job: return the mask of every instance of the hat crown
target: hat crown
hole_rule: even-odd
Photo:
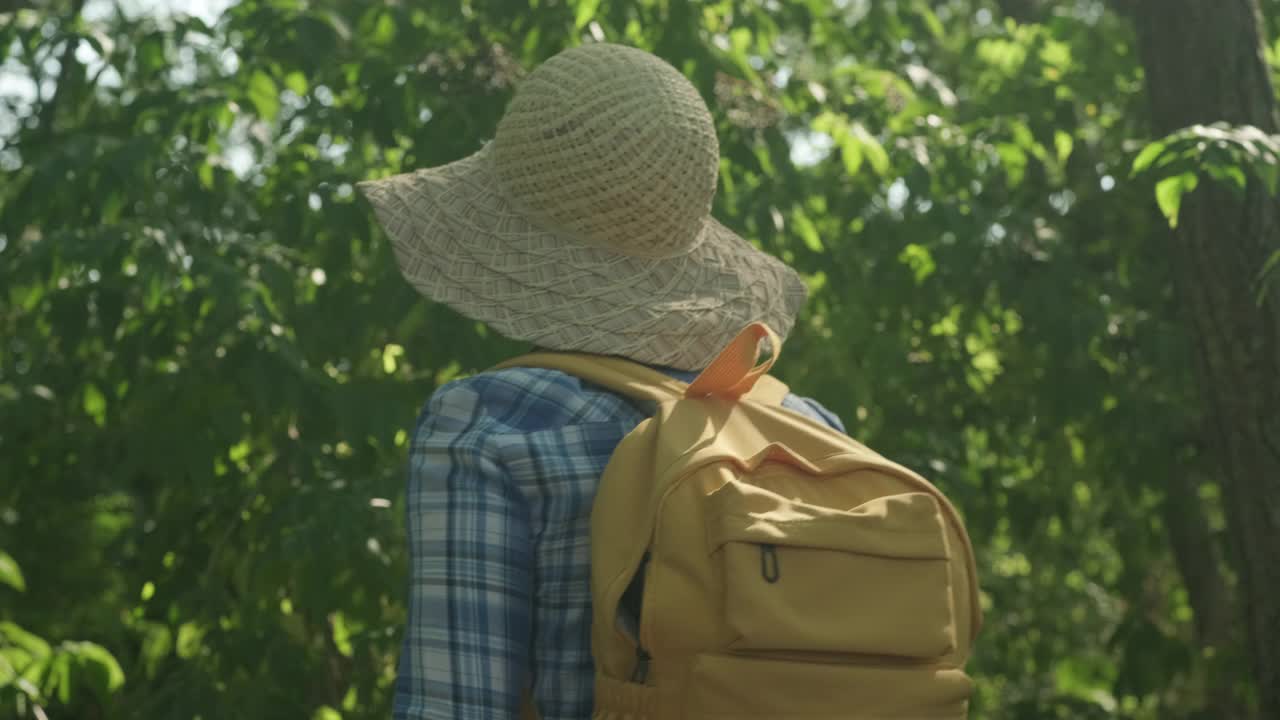
[[[676,69],[646,51],[600,42],[563,51],[539,66],[521,83],[498,128],[493,145],[495,171],[505,190],[543,229],[564,234],[583,243],[634,256],[656,258],[676,256],[696,247],[710,213],[719,170],[719,149],[712,117],[695,87]]]

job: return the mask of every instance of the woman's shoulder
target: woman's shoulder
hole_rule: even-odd
[[[448,382],[433,393],[424,410],[425,414],[446,413],[450,415],[485,419],[521,432],[551,429],[573,424],[616,421],[634,413],[634,408],[624,399],[561,371],[541,368],[512,367],[482,372]]]

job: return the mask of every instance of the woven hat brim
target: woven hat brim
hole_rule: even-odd
[[[806,287],[798,275],[781,261],[761,251],[710,217],[691,252],[665,259],[640,258],[582,244],[540,227],[517,209],[496,180],[488,147],[452,164],[359,184],[392,242],[399,271],[421,294],[486,324],[507,337],[554,349],[619,355],[642,362],[689,370],[701,370],[749,322],[764,321],[785,338],[806,298]]]

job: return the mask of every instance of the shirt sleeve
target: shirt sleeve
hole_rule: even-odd
[[[396,720],[517,720],[528,679],[531,625],[532,547],[528,507],[499,460],[494,441],[506,428],[486,412],[476,389],[463,381],[441,388],[430,400],[419,421],[411,443],[407,499],[410,566],[409,615],[397,676],[393,715]]]
[[[783,407],[799,412],[822,422],[839,432],[847,434],[847,430],[841,419],[837,415],[815,400],[804,396],[790,395],[783,402]]]

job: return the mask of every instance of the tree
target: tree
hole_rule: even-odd
[[[1208,182],[1185,198],[1175,227],[1165,237],[1174,259],[1183,307],[1195,333],[1197,368],[1211,456],[1222,476],[1235,565],[1239,570],[1247,641],[1264,717],[1280,717],[1280,650],[1270,638],[1280,637],[1280,568],[1274,560],[1280,555],[1280,285],[1264,282],[1262,269],[1280,250],[1280,206],[1264,184],[1256,180],[1243,190]],[[1222,122],[1235,126],[1252,126],[1270,135],[1280,131],[1260,9],[1256,0],[1230,0],[1209,4],[1187,0],[1142,0],[1133,4],[1153,127],[1163,135],[1194,124]]]

